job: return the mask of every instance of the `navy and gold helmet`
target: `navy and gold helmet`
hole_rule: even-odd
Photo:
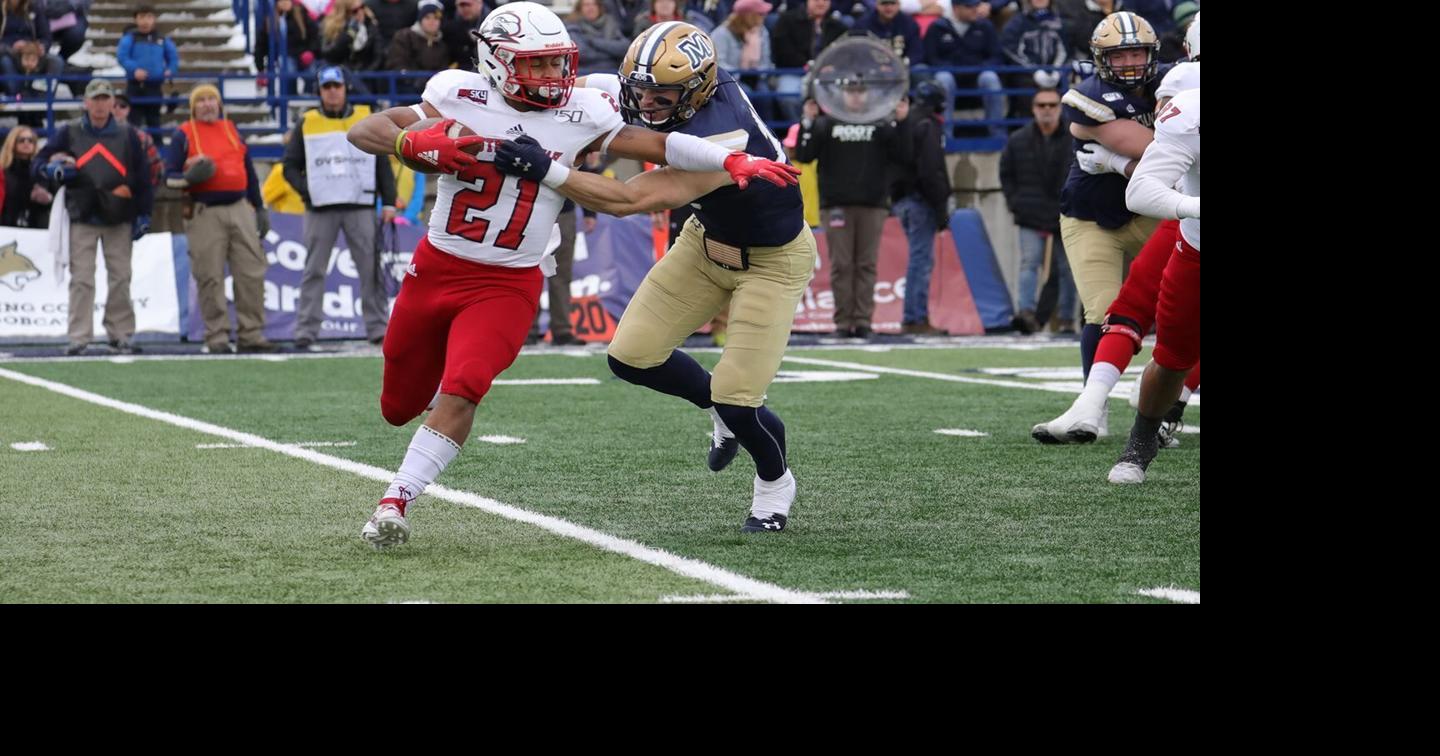
[[[1092,34],[1090,45],[1097,72],[1102,79],[1118,86],[1134,88],[1146,84],[1158,74],[1159,39],[1150,23],[1134,12],[1123,11],[1110,14],[1099,23]],[[1119,67],[1111,66],[1111,55],[1125,49],[1140,49],[1146,51],[1146,60],[1143,64]]]
[[[705,32],[688,23],[673,21],[655,25],[636,38],[622,60],[618,73],[621,85],[621,111],[627,123],[661,131],[672,129],[692,118],[712,97],[718,87],[718,68],[713,43]],[[642,90],[650,90],[649,104],[642,104],[646,98]],[[671,111],[662,118],[655,118],[655,113]]]

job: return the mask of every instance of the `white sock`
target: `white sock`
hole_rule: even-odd
[[[398,498],[408,504],[420,496],[428,485],[432,483],[460,451],[460,446],[449,438],[423,424],[416,432],[400,467],[385,494],[384,498]]]
[[[1111,363],[1098,361],[1093,364],[1077,404],[1082,401],[1094,406],[1105,406],[1111,391],[1118,382],[1121,374],[1117,367]]]
[[[754,491],[756,495],[753,500],[751,514],[760,519],[766,519],[776,514],[788,516],[795,497],[793,493],[796,483],[791,471],[788,467],[784,474],[774,481],[765,481],[756,476],[754,480]],[[773,492],[777,494],[788,488],[791,494],[773,496],[763,495]]]
[[[1182,386],[1182,390],[1179,399],[1180,402],[1189,404],[1188,402],[1192,395],[1192,390],[1188,387]]]
[[[706,410],[711,416],[716,428],[723,437],[731,438],[735,436],[721,418],[716,408],[712,406]]]

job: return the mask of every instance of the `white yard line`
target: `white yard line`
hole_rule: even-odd
[[[425,493],[449,502],[479,509],[508,519],[533,525],[549,532],[638,560],[755,600],[779,603],[826,603],[822,596],[789,589],[744,576],[698,560],[680,556],[554,517],[523,509],[469,492],[433,485]],[[277,442],[252,434],[119,400],[59,383],[0,368],[1,377],[100,406],[245,445],[254,446],[381,483],[389,483],[393,476],[392,471]]]
[[[1200,592],[1191,590],[1177,588],[1173,587],[1147,589],[1136,591],[1140,595],[1179,603],[1194,604],[1200,604]]]
[[[25,442],[11,443],[10,447],[17,451],[48,451],[52,449],[42,442]]]

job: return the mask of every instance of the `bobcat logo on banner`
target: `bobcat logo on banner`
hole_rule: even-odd
[[[0,284],[16,292],[22,291],[27,283],[40,277],[41,275],[31,259],[18,252],[18,242],[13,241],[0,247]]]

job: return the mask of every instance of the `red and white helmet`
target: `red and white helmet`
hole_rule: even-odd
[[[567,103],[574,85],[578,64],[578,48],[571,39],[562,20],[548,8],[533,2],[512,2],[501,6],[487,16],[478,30],[471,32],[477,41],[478,71],[486,75],[494,87],[509,98],[542,108],[558,108]],[[518,74],[517,63],[521,58],[565,56],[563,74],[561,79],[537,78]]]

